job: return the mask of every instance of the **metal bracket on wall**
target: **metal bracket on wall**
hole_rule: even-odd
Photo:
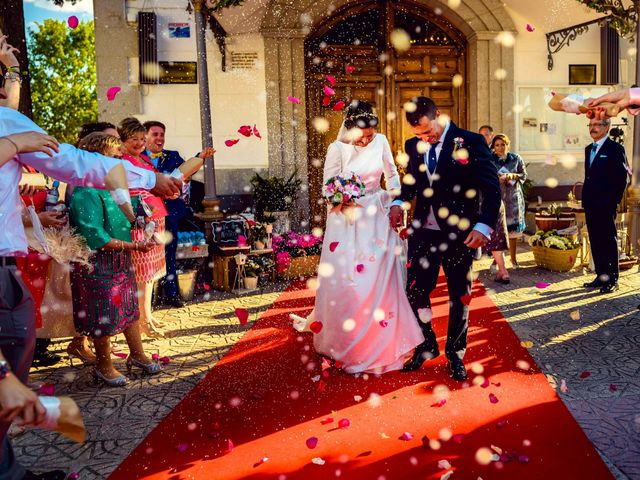
[[[587,32],[590,25],[597,24],[602,25],[610,17],[608,16],[587,22],[560,30],[552,32],[546,34],[548,55],[548,70],[552,70],[554,65],[553,55],[557,53],[565,46],[567,46],[579,36]]]
[[[226,42],[227,32],[214,16],[210,14],[209,21],[209,25],[213,33],[220,52],[222,56],[222,63],[221,67],[223,72],[226,71]]]

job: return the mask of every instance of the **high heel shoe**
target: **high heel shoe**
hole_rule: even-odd
[[[114,378],[108,378],[101,373],[98,369],[93,369],[93,375],[96,380],[100,381],[106,385],[110,387],[121,387],[127,385],[128,381],[124,375],[120,375]]]
[[[500,283],[505,285],[510,284],[510,279],[509,277],[497,276],[494,279],[495,282]]]
[[[69,345],[66,350],[70,364],[73,368],[73,362],[74,358],[80,360],[83,366],[91,366],[96,364],[97,360],[96,356],[89,356],[84,352],[80,350],[71,348],[71,345]]]
[[[133,357],[129,356],[126,363],[127,371],[130,372],[134,366],[141,369],[145,374],[150,375],[154,375],[162,372],[162,368],[158,363],[154,363],[144,364],[133,358]]]

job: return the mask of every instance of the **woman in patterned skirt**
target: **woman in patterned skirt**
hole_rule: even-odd
[[[160,243],[147,252],[133,252],[132,257],[138,289],[141,309],[140,314],[142,334],[152,337],[163,336],[159,330],[162,325],[153,317],[151,304],[153,288],[155,282],[166,275],[165,250],[164,243]],[[150,170],[157,171],[148,157],[144,155],[146,129],[136,118],[125,118],[118,127],[118,132],[123,143],[124,149],[123,159],[129,161],[138,167]],[[132,197],[139,195],[150,206],[153,213],[150,219],[156,224],[156,234],[162,239],[164,235],[167,211],[162,199],[151,194],[145,190],[131,189],[130,192]],[[146,239],[144,229],[136,228],[132,231],[133,240],[142,241]]]
[[[92,337],[96,351],[97,363],[94,373],[95,377],[110,386],[123,386],[128,381],[113,365],[111,358],[111,337],[123,331],[130,351],[126,366],[130,370],[134,365],[148,374],[160,373],[160,366],[150,360],[144,351],[138,323],[139,313],[136,287],[131,258],[132,252],[149,252],[155,245],[154,241],[144,242],[132,241],[130,223],[107,191],[92,188],[75,187],[70,204],[70,221],[80,235],[84,237],[89,247],[95,252],[91,257],[92,269],[76,264],[71,274],[74,322],[77,331]],[[103,133],[92,133],[80,142],[79,148],[98,152],[108,156],[118,157],[121,153],[121,143],[117,138]]]

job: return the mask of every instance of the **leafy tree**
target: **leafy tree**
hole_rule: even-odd
[[[608,21],[609,25],[616,30],[621,36],[633,38],[636,32],[639,12],[640,12],[640,0],[633,0],[628,7],[622,0],[577,0],[582,4],[586,5],[587,7],[600,13],[604,13],[610,17]]]
[[[48,19],[38,25],[39,29],[29,29],[29,66],[31,77],[31,90],[33,105],[34,121],[60,141],[71,143],[75,142],[81,124],[97,120],[96,68],[95,63],[95,39],[93,22],[81,22],[76,29],[70,29],[65,22]]]

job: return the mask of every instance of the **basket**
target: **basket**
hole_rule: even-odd
[[[536,228],[546,232],[552,230],[559,230],[570,227],[575,221],[575,214],[571,213],[563,213],[557,218],[554,216],[547,216],[539,214],[536,214],[535,217]]]
[[[556,272],[566,272],[571,270],[575,265],[579,249],[579,248],[568,250],[562,250],[539,246],[532,246],[531,249],[533,253],[535,262],[537,266]]]
[[[310,256],[291,257],[291,263],[287,269],[282,272],[281,276],[287,279],[292,279],[300,277],[310,277],[316,275],[318,266],[320,262],[320,255],[312,255]]]

